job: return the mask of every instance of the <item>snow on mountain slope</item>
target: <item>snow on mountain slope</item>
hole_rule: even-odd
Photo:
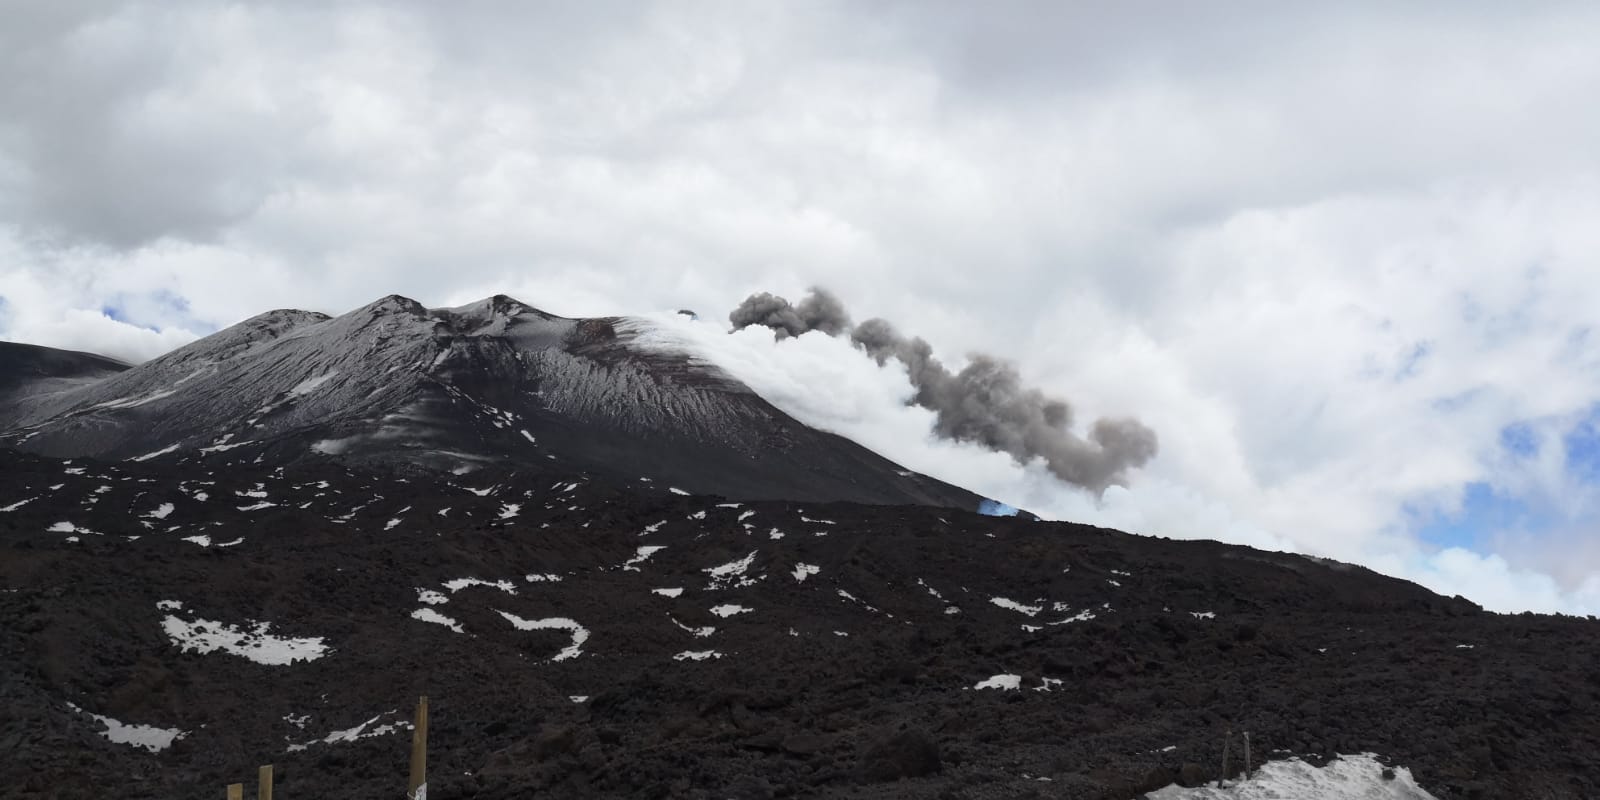
[[[797,422],[718,369],[682,354],[632,345],[651,324],[622,318],[570,319],[550,315],[503,295],[456,308],[430,310],[404,297],[389,296],[338,317],[293,310],[270,311],[133,368],[27,395],[0,410],[0,445],[58,457],[89,456],[106,459],[198,459],[213,463],[289,463],[322,458],[428,467],[460,474],[491,464],[512,463],[545,470],[555,462],[622,482],[646,480],[691,491],[745,499],[843,500],[977,507],[978,496],[903,469],[854,443]]]

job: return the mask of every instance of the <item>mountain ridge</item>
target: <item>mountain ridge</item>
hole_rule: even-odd
[[[983,497],[903,468],[847,439],[802,425],[718,368],[684,353],[634,346],[651,324],[628,316],[576,319],[553,315],[503,294],[453,308],[429,309],[408,297],[389,295],[338,316],[288,309],[268,311],[136,366],[48,392],[19,374],[6,377],[0,391],[19,398],[0,412],[0,444],[48,456],[117,459],[197,459],[220,464],[264,458],[282,464],[323,457],[461,473],[504,462],[530,467],[556,461],[623,483],[649,482],[738,499],[843,500],[978,508]]]

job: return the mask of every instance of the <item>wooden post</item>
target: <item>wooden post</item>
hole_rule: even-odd
[[[1251,776],[1251,760],[1250,741],[1249,732],[1243,733],[1244,745],[1245,771],[1244,776],[1247,781]]]
[[[243,783],[238,784],[231,784],[227,786],[227,800],[243,800]]]
[[[407,797],[411,800],[426,800],[426,764],[428,713],[428,703],[426,695],[419,698],[416,710],[412,742],[409,783]]]
[[[265,765],[258,768],[258,800],[272,800],[273,786],[273,765]]]
[[[1231,741],[1231,726],[1225,733],[1222,763],[1222,771],[1219,777],[1218,787],[1225,786],[1229,775],[1229,761]]]

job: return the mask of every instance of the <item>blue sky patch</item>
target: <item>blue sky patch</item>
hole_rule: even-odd
[[[1466,484],[1460,510],[1456,513],[1424,519],[1417,535],[1424,541],[1444,547],[1459,547],[1481,551],[1493,542],[1497,535],[1506,532],[1535,532],[1548,529],[1556,522],[1552,515],[1535,508],[1522,499],[1494,489],[1489,483],[1480,481]]]
[[[1408,506],[1420,539],[1433,544],[1481,550],[1494,548],[1499,535],[1509,533],[1536,536],[1572,523],[1556,505],[1540,498],[1515,495],[1485,480],[1464,484],[1460,510],[1449,514],[1430,513]],[[1565,455],[1564,470],[1569,477],[1588,487],[1600,488],[1600,404],[1596,404],[1559,440]],[[1533,423],[1521,422],[1504,427],[1499,436],[1500,450],[1513,461],[1530,461],[1537,458],[1547,441]]]
[[[1532,458],[1538,455],[1540,448],[1540,437],[1532,425],[1528,423],[1515,423],[1508,426],[1501,431],[1499,439],[1501,448],[1519,459],[1525,459]]]
[[[1600,403],[1589,409],[1583,420],[1563,436],[1563,443],[1565,451],[1565,470],[1571,475],[1589,484],[1600,484]]]
[[[1396,371],[1394,377],[1395,382],[1401,382],[1416,376],[1421,370],[1422,363],[1432,351],[1431,343],[1424,341],[1419,341],[1413,345],[1412,349],[1406,354]]]
[[[159,290],[136,295],[119,294],[107,299],[100,307],[101,314],[112,320],[160,333],[164,327],[178,326],[204,334],[214,331],[215,327],[200,322],[191,315],[191,305],[187,298],[167,290]]]
[[[100,310],[102,315],[114,321],[128,324],[139,325],[130,319],[120,306],[113,304],[104,304]],[[151,329],[159,332],[159,328],[152,327]]]

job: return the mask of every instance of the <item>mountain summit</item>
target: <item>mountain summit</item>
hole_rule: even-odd
[[[906,470],[845,438],[805,427],[720,370],[684,354],[639,345],[653,330],[649,321],[624,317],[572,319],[555,316],[502,294],[456,308],[428,309],[410,298],[391,295],[337,317],[293,309],[266,312],[133,368],[84,354],[11,344],[0,345],[0,364],[37,366],[5,370],[0,379],[0,445],[54,457],[287,464],[322,458],[463,473],[496,465],[536,471],[585,472],[619,484],[643,484],[732,498],[934,505],[977,509],[982,497]]]

